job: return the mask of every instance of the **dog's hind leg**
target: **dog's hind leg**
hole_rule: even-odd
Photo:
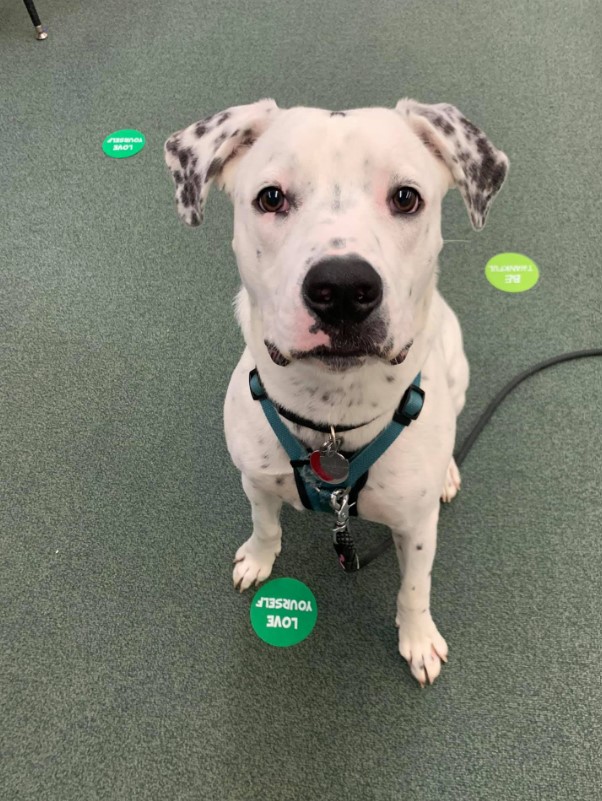
[[[455,497],[461,486],[461,476],[458,468],[453,457],[452,457],[448,466],[444,483],[444,486],[440,497],[443,502],[450,502]]]
[[[274,494],[267,493],[256,486],[244,473],[242,479],[243,488],[250,502],[253,524],[253,532],[250,538],[240,547],[235,555],[233,577],[234,587],[242,592],[254,584],[257,585],[269,577],[273,564],[281,549],[281,530],[279,518],[283,501]]]

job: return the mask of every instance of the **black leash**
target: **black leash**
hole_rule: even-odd
[[[480,434],[506,396],[526,379],[547,368],[564,362],[589,357],[602,356],[602,348],[576,351],[554,357],[536,364],[516,376],[501,389],[488,405],[462,444],[453,455],[458,468],[463,462]],[[393,543],[392,537],[388,536],[362,556],[355,555],[355,559],[348,563],[356,565],[355,570],[361,569],[385,552]],[[345,542],[348,549],[350,542]],[[352,542],[351,547],[354,552],[355,550]]]

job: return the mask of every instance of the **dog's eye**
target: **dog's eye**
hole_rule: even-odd
[[[284,212],[288,210],[288,203],[286,197],[280,188],[272,185],[261,190],[258,195],[256,201],[257,206],[263,213],[273,213]]]
[[[420,208],[422,201],[421,197],[417,191],[411,187],[401,187],[395,190],[391,198],[392,210],[396,213],[409,214],[413,214]]]

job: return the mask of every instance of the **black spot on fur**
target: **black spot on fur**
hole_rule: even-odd
[[[243,131],[240,146],[242,147],[249,146],[253,145],[257,138],[252,128],[248,128]]]
[[[229,111],[225,111],[218,117],[216,125],[221,125],[229,119],[231,115]]]
[[[338,238],[334,238],[329,243],[332,248],[339,249],[344,247],[346,243],[344,239]]]
[[[177,155],[179,148],[179,140],[176,136],[167,141],[165,146],[168,151],[174,155]]]
[[[258,260],[260,260],[262,256],[262,251],[259,249],[257,249],[256,252],[256,256]]]
[[[442,130],[444,134],[449,135],[453,134],[455,129],[453,125],[446,119],[441,115],[436,114],[431,117],[431,121],[434,126]]]
[[[493,150],[489,142],[485,136],[481,135],[476,141],[477,149],[481,155],[485,157],[493,155]]]
[[[181,184],[184,180],[181,172],[177,170],[173,173],[174,180],[176,184]]]
[[[184,183],[180,196],[180,200],[183,206],[187,208],[195,205],[197,201],[197,197],[196,188],[193,181],[189,178]]]
[[[216,157],[211,162],[207,171],[206,179],[208,180],[215,176],[215,175],[219,173],[223,166],[223,159]]]
[[[196,226],[200,225],[201,221],[200,217],[196,211],[192,211],[191,214],[191,219],[190,224],[194,226]]]
[[[427,493],[427,491],[426,489],[422,489],[420,493],[420,497],[425,497]]]
[[[342,111],[333,111],[330,113],[330,117],[340,116],[341,117],[346,117],[346,113]]]
[[[393,383],[395,379],[396,378],[392,375],[387,375],[386,377],[386,381],[389,383]]]
[[[199,122],[196,127],[195,130],[196,136],[200,138],[201,137],[207,132],[207,125],[203,122]]]
[[[475,138],[481,135],[481,131],[472,123],[467,119],[461,115],[460,121],[464,129],[466,135],[468,139]]]
[[[186,167],[192,155],[191,149],[185,149],[178,151],[178,155],[181,167],[184,168]]]
[[[411,587],[412,591],[415,591],[416,589],[416,587],[414,586]]]
[[[226,132],[222,132],[216,139],[214,144],[216,146],[214,147],[218,147],[228,138],[228,134]]]
[[[503,182],[505,178],[507,170],[507,165],[503,162],[498,162],[492,169],[489,177],[490,183],[495,191]]]
[[[276,484],[280,486],[284,484],[284,478],[282,477],[277,477],[276,480]]]
[[[424,545],[420,544],[416,546],[416,551],[417,549],[419,551],[423,549],[423,546]]]
[[[322,396],[322,401],[324,402],[328,402],[330,399],[330,394],[328,393],[323,393]]]

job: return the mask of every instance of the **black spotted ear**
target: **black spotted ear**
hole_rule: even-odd
[[[473,227],[478,230],[483,227],[492,201],[503,185],[509,166],[509,160],[503,152],[494,147],[484,133],[461,114],[454,106],[446,104],[427,105],[408,99],[402,99],[396,106],[396,110],[405,117],[413,129],[431,151],[447,165],[467,207]]]
[[[196,226],[202,222],[204,205],[211,185],[215,180],[223,186],[224,171],[248,150],[276,117],[278,107],[272,99],[265,99],[255,103],[230,108],[199,121],[171,135],[164,145],[165,160],[172,174],[176,189],[176,203],[178,216],[189,225]]]

